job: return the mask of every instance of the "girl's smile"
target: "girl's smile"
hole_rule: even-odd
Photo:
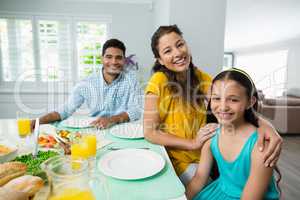
[[[244,113],[247,108],[251,106],[248,98],[246,94],[246,90],[236,82],[232,80],[219,80],[214,83],[212,91],[211,104],[211,108],[213,113],[218,120],[220,124],[228,125],[229,124],[235,124],[244,121]]]

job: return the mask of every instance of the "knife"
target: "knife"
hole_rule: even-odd
[[[36,118],[35,124],[34,135],[34,143],[35,141],[33,152],[33,157],[37,157],[36,156],[38,152],[38,147],[39,131],[39,118]]]

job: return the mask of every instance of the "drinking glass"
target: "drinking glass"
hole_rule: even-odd
[[[93,131],[89,130],[82,130],[82,138],[77,141],[73,141],[75,142],[71,145],[71,156],[74,158],[80,158],[87,159],[89,163],[89,168],[91,173],[93,173],[95,166],[96,159],[97,141],[96,135]]]
[[[28,118],[28,114],[20,111],[18,111],[17,114],[17,122],[18,132],[19,136],[23,138],[24,137],[26,137],[30,135],[31,133],[31,121],[29,117]]]

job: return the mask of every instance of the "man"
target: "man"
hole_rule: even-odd
[[[110,39],[104,43],[102,51],[102,58],[103,66],[97,75],[92,75],[84,80],[80,81],[73,90],[66,104],[61,109],[47,114],[40,118],[40,123],[48,123],[65,119],[71,115],[85,102],[89,110],[89,115],[95,117],[95,116],[99,117],[91,124],[98,128],[106,128],[114,124],[139,119],[141,115],[141,93],[138,82],[133,72],[124,72],[126,46],[122,42],[116,39]],[[32,124],[32,128],[35,122],[33,119]]]

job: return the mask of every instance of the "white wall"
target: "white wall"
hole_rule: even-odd
[[[297,38],[269,44],[240,49],[235,50],[234,53],[236,56],[266,52],[270,52],[280,50],[288,50],[287,65],[287,88],[300,88],[300,81],[299,77],[300,71],[300,37]]]
[[[298,43],[292,43],[289,49],[288,62],[287,67],[288,65],[287,74],[287,87],[290,88],[300,88],[300,77],[299,79],[300,71],[300,37]]]
[[[187,1],[177,0],[171,0],[170,17],[170,24],[177,24],[182,31],[183,31],[184,37],[187,41],[190,48],[191,48],[193,59],[193,63],[205,71],[213,75],[219,72],[222,68],[224,49],[224,40],[225,18],[226,1],[214,0],[191,0]]]
[[[170,23],[170,0],[155,0],[154,3],[154,7],[153,5],[154,11],[154,30],[158,28],[159,26],[164,25],[169,25]]]

